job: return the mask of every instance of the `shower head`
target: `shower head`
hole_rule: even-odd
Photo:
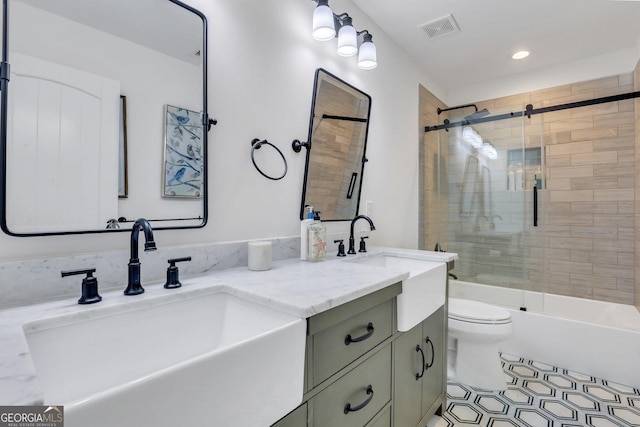
[[[483,109],[475,112],[469,115],[464,117],[464,119],[468,121],[471,120],[478,119],[489,115],[491,113],[485,108]]]

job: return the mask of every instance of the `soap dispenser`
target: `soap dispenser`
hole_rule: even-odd
[[[313,206],[305,205],[305,208],[308,209],[308,213],[306,219],[302,220],[301,223],[300,240],[301,238],[301,260],[307,260],[309,251],[308,247],[309,245],[309,226],[315,221],[315,217],[313,209]]]
[[[315,218],[314,222],[309,225],[308,232],[308,260],[313,261],[317,261],[326,257],[326,227],[321,223],[319,215],[320,212],[316,211],[314,217]]]

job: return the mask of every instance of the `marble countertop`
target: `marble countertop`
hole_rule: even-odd
[[[425,251],[384,248],[373,248],[366,254],[349,255],[348,259],[332,257],[316,262],[308,262],[292,259],[274,262],[270,271],[250,271],[245,267],[214,271],[197,276],[180,278],[183,286],[177,289],[164,289],[163,283],[144,284],[146,293],[135,296],[124,296],[121,290],[101,293],[103,300],[99,304],[77,305],[77,299],[60,300],[0,311],[0,405],[27,405],[42,404],[43,398],[31,360],[24,332],[32,325],[43,319],[64,315],[66,321],[78,321],[96,314],[105,315],[116,314],[134,305],[144,306],[153,304],[160,298],[188,298],[199,292],[211,292],[213,288],[304,318],[309,317],[389,286],[408,277],[409,272],[349,262],[360,257],[387,255],[395,255],[428,261],[447,262],[457,259],[457,254]]]

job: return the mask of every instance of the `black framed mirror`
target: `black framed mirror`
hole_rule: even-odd
[[[366,150],[372,97],[323,69],[316,69],[313,98],[311,109],[300,215],[300,220],[305,218],[305,206],[310,205],[319,212],[323,221],[338,221],[351,220],[358,215],[364,168],[366,161]]]
[[[36,236],[129,231],[137,218],[146,217],[156,229],[202,228],[207,223],[207,133],[210,122],[207,111],[207,20],[201,12],[177,0],[3,0],[3,39],[1,77],[0,145],[2,230],[12,236]],[[121,183],[126,176],[126,189]]]

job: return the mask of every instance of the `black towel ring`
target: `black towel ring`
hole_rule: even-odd
[[[266,140],[260,140],[256,138],[251,141],[252,148],[251,151],[251,159],[255,168],[257,169],[260,174],[267,178],[271,180],[279,180],[283,178],[287,173],[288,169],[288,165],[285,157],[281,150],[271,143]],[[254,155],[254,151],[261,148],[264,145],[268,145],[274,148],[278,152],[282,159],[284,164],[284,171],[282,175],[278,177],[273,177],[266,174],[260,169],[255,160]]]

